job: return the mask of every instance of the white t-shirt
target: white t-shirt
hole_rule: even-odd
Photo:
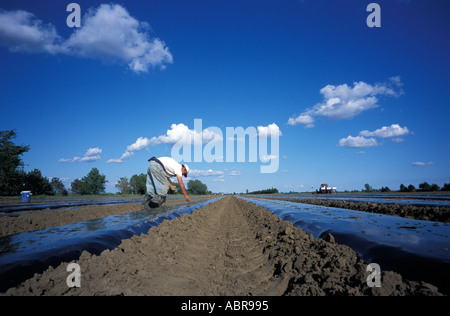
[[[161,157],[157,159],[163,164],[167,174],[169,177],[173,177],[177,175],[182,176],[182,169],[181,171],[182,165],[177,162],[177,161],[170,157]]]

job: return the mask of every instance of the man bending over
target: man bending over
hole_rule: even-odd
[[[189,171],[189,167],[186,164],[182,165],[170,157],[161,157],[159,158],[153,157],[149,159],[150,163],[148,167],[146,185],[147,191],[142,206],[145,209],[155,208],[161,206],[165,203],[167,194],[169,189],[175,190],[175,186],[170,183],[169,178],[176,176],[181,190],[187,202],[190,202],[190,198],[187,193],[181,176],[187,177]]]

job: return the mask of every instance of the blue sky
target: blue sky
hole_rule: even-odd
[[[401,183],[416,185],[424,181],[441,185],[450,181],[450,142],[448,137],[450,66],[450,22],[448,15],[450,4],[447,0],[404,0],[376,1],[381,7],[381,28],[369,28],[366,23],[368,0],[307,0],[175,1],[169,0],[108,2],[92,0],[78,0],[82,17],[81,28],[69,28],[66,23],[68,1],[49,1],[0,0],[0,125],[2,130],[16,129],[18,144],[30,145],[31,150],[23,156],[27,171],[38,167],[46,177],[61,177],[68,188],[73,180],[84,176],[95,166],[108,178],[107,192],[115,192],[114,184],[120,178],[146,172],[148,158],[152,156],[169,156],[175,142],[185,135],[195,135],[194,120],[201,119],[203,128],[216,127],[225,135],[226,127],[252,127],[259,131],[276,126],[280,150],[269,157],[279,162],[278,172],[262,174],[259,166],[272,163],[258,155],[258,162],[190,162],[191,179],[200,179],[214,192],[242,192],[275,187],[282,191],[309,191],[324,182],[343,190],[363,189],[365,182],[376,188],[387,186],[396,190]]]

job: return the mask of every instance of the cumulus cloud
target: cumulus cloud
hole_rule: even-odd
[[[378,146],[378,142],[375,138],[371,138],[369,139],[362,136],[357,136],[355,137],[351,136],[346,137],[348,138],[343,138],[339,141],[339,145],[337,145],[341,147],[352,148],[358,148],[373,147]]]
[[[204,129],[200,131],[195,129],[191,129],[183,123],[178,124],[172,124],[171,126],[164,135],[156,136],[151,138],[143,137],[139,137],[133,144],[129,145],[120,158],[116,159],[109,159],[106,163],[122,163],[133,155],[134,152],[141,151],[150,147],[162,144],[178,144],[182,145],[203,144],[223,140],[223,135],[216,132],[212,129]],[[282,135],[281,131],[275,123],[273,123],[266,126],[257,126],[257,132],[259,137],[264,137],[269,138],[274,137],[278,137]],[[275,159],[275,156],[266,156],[265,162]]]
[[[82,27],[76,30],[65,43],[64,46],[68,53],[88,58],[97,58],[108,61],[126,63],[130,69],[136,72],[147,72],[150,66],[158,66],[164,68],[164,63],[172,63],[173,59],[171,54],[163,41],[157,38],[151,39],[148,34],[149,27],[146,22],[141,22],[132,17],[125,8],[120,5],[114,4],[102,4],[97,9],[89,10],[83,18]]]
[[[95,9],[91,9],[84,15],[81,27],[76,29],[68,39],[64,40],[58,35],[54,26],[50,24],[45,24],[39,20],[31,13],[22,10],[12,11],[0,11],[0,43],[15,52],[42,52],[52,54],[63,54],[85,58],[92,58],[111,63],[125,64],[134,72],[138,73],[147,72],[152,67],[158,67],[164,69],[165,65],[173,62],[173,57],[165,43],[158,38],[151,38],[148,33],[149,29],[148,23],[139,21],[131,16],[123,6],[115,4],[103,4]]]
[[[70,159],[62,158],[58,161],[61,162],[93,162],[101,159],[100,153],[101,154],[102,153],[102,149],[97,147],[95,148],[89,148],[86,152],[83,157],[74,157]]]
[[[183,123],[178,124],[172,124],[170,129],[163,135],[157,136],[151,138],[139,137],[136,142],[128,146],[124,154],[118,159],[111,159],[106,162],[109,163],[122,163],[137,151],[141,151],[150,147],[151,146],[155,146],[161,144],[177,144],[188,145],[196,143],[201,143],[203,144],[212,141],[222,140],[222,136],[210,130],[205,129],[201,132],[191,129]]]
[[[289,118],[288,123],[290,125],[304,124],[306,128],[310,128],[314,127],[314,119],[311,115],[305,114],[301,115],[300,115],[294,118],[294,117]]]
[[[384,126],[374,131],[363,130],[359,134],[359,136],[353,137],[354,136],[349,136],[340,140],[338,146],[343,147],[351,148],[372,147],[377,146],[378,144],[377,140],[373,137],[385,139],[390,138],[393,140],[391,141],[398,143],[403,141],[403,137],[402,139],[401,136],[405,136],[412,133],[406,126],[402,127],[398,124],[393,124],[390,126]],[[366,138],[371,137],[373,138]]]
[[[217,134],[207,129],[202,130],[201,132],[194,129],[188,129],[190,128],[182,123],[179,124],[172,124],[170,129],[163,135],[156,137],[154,137],[149,141],[151,145],[164,144],[174,144],[176,143],[189,145],[195,143],[205,143],[209,142],[213,140],[222,140],[222,135]]]
[[[21,10],[13,11],[5,11],[0,9],[0,45],[8,47],[11,52],[44,53],[55,54],[61,52],[61,46],[62,39],[57,33],[53,25],[49,24],[44,24],[41,20],[37,19],[35,15],[26,11]]]
[[[369,84],[361,81],[353,83],[353,87],[344,84],[336,86],[334,85],[327,85],[319,91],[323,97],[323,101],[306,110],[300,116],[292,117],[287,121],[289,125],[303,124],[307,127],[313,127],[314,117],[320,116],[335,120],[351,119],[365,111],[379,107],[378,100],[379,96],[399,96],[403,91],[396,91],[394,87],[401,87],[401,82],[400,77],[391,77],[388,83],[383,83]]]
[[[272,123],[267,126],[258,126],[257,129],[259,138],[260,137],[277,137],[282,136],[281,130],[279,128],[276,123]]]
[[[394,138],[394,136],[398,142],[398,137],[404,136],[410,134],[409,130],[406,126],[402,127],[398,124],[393,124],[390,126],[384,126],[381,128],[371,132],[367,130],[361,131],[359,135],[367,137],[390,138]]]

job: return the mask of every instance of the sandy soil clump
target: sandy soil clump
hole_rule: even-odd
[[[116,249],[94,256],[84,251],[77,263],[81,268],[81,288],[68,288],[66,281],[69,274],[66,270],[68,263],[64,263],[56,268],[50,268],[41,275],[36,275],[15,288],[9,289],[6,295],[286,295],[439,295],[438,288],[423,282],[411,282],[392,272],[382,272],[382,288],[372,288],[367,285],[367,265],[349,247],[336,244],[331,234],[324,240],[314,238],[289,222],[281,220],[266,209],[233,197],[227,197],[189,214],[185,214],[150,229],[148,233],[124,241]]]

